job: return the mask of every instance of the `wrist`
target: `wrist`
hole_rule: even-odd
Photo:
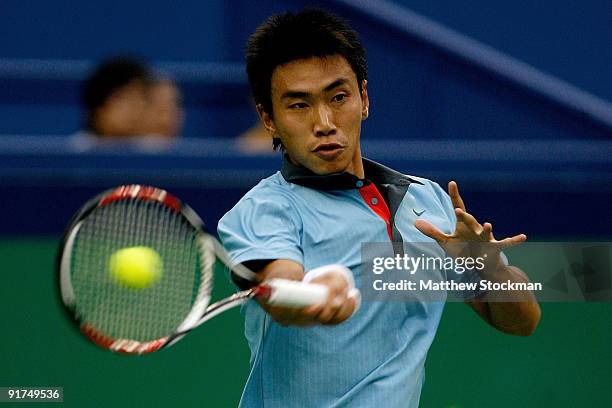
[[[481,279],[485,279],[490,281],[494,281],[503,277],[507,270],[508,266],[508,260],[504,253],[500,252],[496,260],[492,262],[485,268],[479,273]]]

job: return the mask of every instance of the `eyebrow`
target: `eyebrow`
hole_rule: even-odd
[[[282,94],[281,99],[294,98],[298,99],[301,98],[306,98],[311,95],[309,92],[297,91],[293,91],[289,90]],[[349,82],[347,78],[338,78],[323,89],[324,92],[328,92],[333,89],[337,87],[345,84]]]

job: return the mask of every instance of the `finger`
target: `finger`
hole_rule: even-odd
[[[483,229],[480,235],[483,241],[488,242],[493,240],[492,228],[492,224],[485,222],[482,227]]]
[[[302,313],[305,315],[315,316],[323,309],[324,305],[325,304],[315,304],[317,305],[312,305],[305,308]]]
[[[343,294],[335,296],[322,311],[317,315],[316,319],[323,324],[328,324],[336,314],[347,301],[347,297],[346,294],[342,295]]]
[[[483,228],[474,217],[470,214],[458,208],[454,210],[457,217],[458,221],[462,222],[473,232],[478,235],[482,234]]]
[[[345,287],[344,290],[335,291],[329,295],[327,303],[323,309],[317,314],[316,319],[324,324],[330,321],[346,301],[348,297],[348,292]]]
[[[338,324],[348,319],[353,313],[356,307],[356,298],[348,298],[342,306],[330,320],[328,324]]]
[[[291,324],[302,326],[309,326],[314,325],[319,323],[317,316],[324,308],[323,304],[316,307],[311,307],[303,309],[298,309],[298,311],[292,318]]]
[[[419,219],[414,224],[417,229],[422,233],[440,243],[444,243],[448,240],[449,236],[445,234],[433,225],[427,221]]]
[[[448,185],[449,196],[450,196],[452,203],[454,208],[459,208],[465,211],[466,209],[465,205],[459,193],[458,184],[454,181],[450,181]]]
[[[521,244],[527,240],[527,238],[525,234],[520,234],[515,236],[506,238],[500,241],[497,241],[497,243],[500,247],[502,249],[508,248],[514,246]]]

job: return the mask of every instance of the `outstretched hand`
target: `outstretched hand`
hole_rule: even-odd
[[[448,190],[457,218],[457,222],[453,234],[446,234],[427,221],[420,219],[415,222],[415,226],[419,231],[433,239],[451,256],[459,256],[458,251],[464,249],[466,244],[482,243],[485,245],[469,245],[470,249],[470,256],[474,257],[483,256],[488,259],[489,266],[497,266],[500,260],[500,252],[505,249],[525,242],[527,238],[525,234],[520,234],[499,240],[494,237],[492,224],[488,222],[480,224],[473,215],[467,212],[456,182],[452,181],[448,183]]]

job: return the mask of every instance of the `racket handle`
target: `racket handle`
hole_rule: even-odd
[[[328,295],[328,289],[325,285],[305,283],[298,281],[275,278],[265,282],[263,285],[269,288],[267,303],[278,306],[301,308],[316,304],[324,303],[327,299]]]

